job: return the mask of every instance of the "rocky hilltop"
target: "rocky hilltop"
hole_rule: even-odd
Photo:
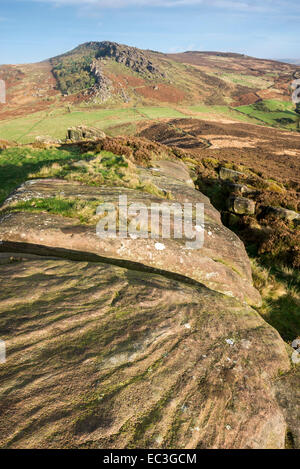
[[[20,65],[0,65],[0,79],[6,80],[7,90],[7,102],[5,106],[0,105],[0,120],[31,113],[71,104],[87,104],[126,105],[130,102],[132,106],[171,104],[187,106],[198,104],[238,107],[242,105],[251,105],[264,100],[276,100],[284,102],[291,100],[289,87],[294,74],[300,69],[297,65],[253,58],[241,54],[191,51],[177,54],[166,54],[149,50],[143,50],[133,47],[108,41],[101,42],[87,42],[66,53],[40,63]]]
[[[175,156],[174,151],[143,139],[103,139],[94,142],[68,143],[56,150],[71,153],[60,162],[57,154],[52,165],[42,165],[4,201],[0,217],[0,322],[7,348],[7,362],[0,367],[1,395],[0,444],[5,448],[284,448],[288,440],[299,445],[298,374],[290,359],[292,351],[283,341],[277,331],[264,321],[255,309],[262,302],[259,293],[253,286],[249,259],[240,239],[222,224],[219,213],[211,204],[209,199],[195,188],[189,168]],[[116,203],[121,194],[136,203],[204,203],[204,248],[190,252],[181,239],[100,239],[95,234],[96,207],[105,203]],[[109,146],[122,156],[112,156],[102,152]],[[32,148],[27,151],[33,156],[38,150]]]
[[[86,47],[95,47],[96,51],[96,58],[110,58],[115,59],[117,63],[123,64],[127,67],[138,73],[149,73],[155,76],[165,77],[165,73],[160,71],[158,66],[156,66],[150,58],[148,53],[137,48],[119,44],[114,42],[105,41],[98,43],[90,43],[86,44]]]

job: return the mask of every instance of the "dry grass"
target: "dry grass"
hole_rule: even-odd
[[[39,198],[33,198],[29,200],[14,203],[4,210],[3,213],[20,211],[33,212],[46,212],[61,215],[70,218],[78,219],[83,224],[95,224],[99,218],[96,214],[96,209],[102,202],[101,200],[93,201],[81,200],[74,198],[67,198],[59,197]]]
[[[286,266],[277,264],[276,267],[264,265],[258,258],[251,260],[254,285],[260,292],[263,300],[263,304],[259,311],[266,321],[276,328],[284,339],[288,342],[292,342],[299,335],[300,327],[300,271]]]
[[[93,186],[109,185],[141,190],[161,198],[170,198],[170,194],[166,193],[160,189],[152,181],[142,181],[139,176],[137,166],[127,157],[123,156],[119,156],[107,151],[102,151],[96,154],[91,151],[83,155],[84,159],[74,162],[58,163],[56,162],[48,166],[44,166],[40,171],[30,174],[29,178],[61,178],[70,181],[74,181]]]

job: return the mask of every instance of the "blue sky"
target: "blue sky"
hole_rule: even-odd
[[[39,61],[69,50],[84,42],[109,40],[139,47],[168,52],[174,52],[188,50],[210,50],[239,52],[258,57],[279,58],[300,58],[300,0],[109,0],[0,0],[0,63],[21,63]]]

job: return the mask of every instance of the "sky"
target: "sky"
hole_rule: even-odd
[[[84,42],[109,40],[145,49],[157,50],[170,53],[192,50],[235,52],[263,58],[300,58],[300,0],[69,0],[0,0],[0,64],[9,63],[23,63],[40,61],[70,50]]]

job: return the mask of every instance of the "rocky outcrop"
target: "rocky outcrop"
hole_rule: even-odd
[[[136,48],[106,41],[105,42],[95,43],[90,43],[86,45],[94,51],[95,57],[90,66],[90,71],[95,79],[96,83],[93,87],[87,90],[85,94],[93,98],[95,102],[99,101],[102,103],[106,102],[116,94],[112,81],[106,76],[103,70],[103,66],[107,59],[112,59],[119,63],[124,65],[133,71],[142,75],[146,78],[156,78],[161,79],[165,77],[165,73],[161,71],[159,67],[154,64],[145,51],[140,50]],[[117,92],[120,98],[123,102],[129,102],[130,98],[125,89],[121,85],[121,89]]]
[[[1,284],[0,317],[8,352],[6,364],[0,366],[1,384],[5,392],[1,399],[0,446],[8,448],[284,448],[286,423],[272,391],[272,381],[280,370],[288,370],[289,362],[285,347],[277,332],[268,325],[249,307],[203,286],[192,286],[151,273],[144,273],[99,262],[73,261],[9,253],[1,256],[0,280]]]
[[[103,103],[107,102],[113,95],[113,85],[111,81],[103,72],[101,64],[101,61],[94,59],[90,67],[91,72],[95,79],[96,83],[91,89],[86,91],[86,94],[91,95],[96,99]]]
[[[196,191],[184,165],[170,161],[153,161],[149,168],[140,168],[139,177],[168,194],[166,199],[142,190],[108,186],[87,186],[75,182],[51,179],[28,181],[7,199],[0,218],[0,322],[7,348],[7,362],[0,366],[0,376],[3,392],[1,397],[0,444],[2,448],[284,448],[289,423],[276,384],[279,373],[289,373],[290,363],[287,348],[277,332],[263,320],[249,304],[260,304],[260,297],[252,285],[250,264],[243,245],[237,237],[222,225],[219,214],[204,195]],[[62,200],[79,200],[83,203],[116,203],[120,194],[127,195],[129,202],[149,204],[159,202],[204,203],[205,212],[203,249],[186,250],[184,239],[101,239],[95,235],[95,226],[83,224],[78,220],[44,212],[31,212],[15,208],[18,202],[58,197]]]
[[[255,203],[253,200],[243,197],[236,197],[234,196],[229,198],[228,203],[228,209],[234,213],[241,215],[253,215],[255,212]]]
[[[154,64],[147,54],[147,52],[136,48],[108,41],[103,41],[105,42],[98,43],[97,52],[97,58],[113,58],[117,62],[122,64],[134,71],[138,73],[147,74],[162,78],[165,77],[165,73],[160,70],[158,66]]]
[[[245,178],[245,174],[241,172],[230,169],[223,167],[221,167],[219,172],[219,176],[222,181],[232,181],[237,182]]]
[[[129,237],[125,239],[99,239],[96,234],[95,226],[82,226],[78,232],[78,222],[50,214],[18,213],[9,213],[0,223],[0,237],[3,241],[3,245],[8,242],[15,243],[15,250],[18,243],[35,244],[80,251],[90,252],[106,258],[126,262],[134,262],[138,265],[166,271],[206,285],[211,288],[254,305],[260,305],[260,296],[252,285],[251,268],[244,246],[237,236],[222,225],[219,214],[210,203],[208,198],[186,184],[185,173],[183,172],[184,180],[173,178],[177,171],[167,162],[156,163],[157,168],[140,169],[140,177],[143,182],[155,181],[155,186],[170,196],[172,200],[160,199],[155,195],[131,189],[107,187],[94,188],[70,182],[55,180],[42,180],[30,181],[19,188],[3,206],[7,211],[15,203],[36,198],[43,198],[61,196],[68,199],[78,198],[92,201],[99,200],[99,205],[106,203],[118,203],[119,195],[126,195],[129,203],[144,203],[150,210],[151,204],[163,203],[172,206],[173,200],[179,203],[204,204],[204,245],[202,249],[192,250],[187,249],[186,244],[187,239],[166,239],[162,241],[164,247],[161,251],[156,248],[157,238],[133,239]],[[174,220],[171,216],[171,234],[174,229]],[[180,163],[177,168],[178,173],[181,167]]]
[[[61,140],[55,139],[49,136],[37,136],[35,139],[36,142],[39,143],[43,144],[47,146],[58,146],[62,143]]]
[[[107,137],[106,136],[104,132],[97,128],[82,125],[80,126],[73,127],[68,129],[67,134],[67,140],[70,140],[74,142],[81,141],[86,139],[91,140],[95,140],[103,138]]]
[[[289,221],[300,221],[300,215],[299,213],[292,210],[285,209],[281,207],[274,207],[268,206],[265,210],[269,213],[273,214],[279,218]]]
[[[246,185],[245,184],[241,184],[233,183],[229,181],[227,184],[227,186],[229,190],[233,195],[235,193],[240,194],[249,194],[254,191]]]

